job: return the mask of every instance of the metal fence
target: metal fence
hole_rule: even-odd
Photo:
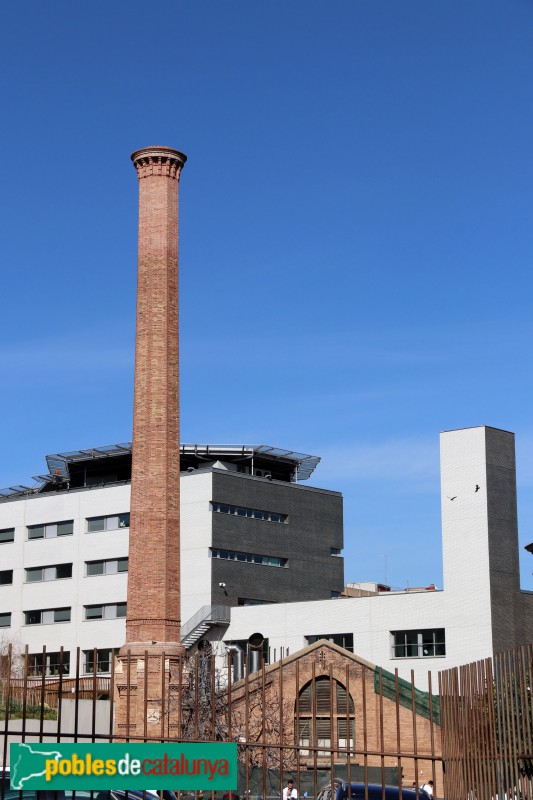
[[[419,785],[432,779],[436,796],[442,796],[442,772],[438,697],[432,694],[432,678],[428,675],[429,692],[420,692],[411,681],[376,668],[336,646],[323,642],[269,666],[262,657],[235,682],[232,653],[219,660],[209,650],[176,659],[176,672],[170,678],[167,655],[128,656],[121,662],[114,658],[110,676],[84,675],[79,649],[69,664],[70,674],[28,676],[30,662],[27,650],[19,658],[18,675],[12,649],[5,660],[0,689],[0,756],[7,765],[10,741],[58,742],[95,741],[234,741],[238,743],[240,797],[278,798],[289,776],[294,779],[299,797],[316,798],[322,790],[321,800],[329,800],[336,779],[364,783],[368,799],[368,784],[395,785],[407,798],[418,796]],[[125,678],[135,666],[137,679]],[[127,718],[126,729],[116,722]],[[47,663],[45,650],[41,663]],[[405,792],[415,789],[415,796]]]
[[[533,664],[533,644],[499,654],[493,658],[441,672],[439,682],[441,715],[443,731],[442,747],[445,766],[444,791],[447,800],[524,800],[533,798],[533,709],[532,694]]]

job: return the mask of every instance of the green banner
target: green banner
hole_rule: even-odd
[[[10,788],[17,790],[110,790],[114,789],[153,790],[171,789],[178,790],[235,790],[237,786],[237,745],[233,743],[188,743],[182,744],[122,743],[46,744],[12,743],[10,747]]]

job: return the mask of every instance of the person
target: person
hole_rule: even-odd
[[[425,792],[432,798],[433,796],[433,780],[430,780],[421,785],[421,790]]]
[[[296,788],[294,786],[294,780],[290,778],[287,782],[287,785],[283,791],[283,800],[297,800],[297,796],[298,797]]]

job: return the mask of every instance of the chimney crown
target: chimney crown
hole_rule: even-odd
[[[140,149],[135,151],[131,154],[131,158],[136,169],[139,179],[155,175],[159,175],[179,179],[181,170],[187,159],[187,156],[174,148],[158,145]]]

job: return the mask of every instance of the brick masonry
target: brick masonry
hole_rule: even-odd
[[[179,449],[179,353],[178,330],[178,188],[180,173],[186,158],[181,152],[165,147],[150,147],[133,153],[132,158],[139,179],[139,236],[132,481],[127,619],[127,642],[178,642],[180,625]]]

